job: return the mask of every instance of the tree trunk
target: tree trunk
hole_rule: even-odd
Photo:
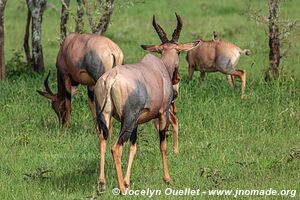
[[[4,49],[4,13],[7,0],[0,0],[0,80],[4,80],[5,78],[5,66]]]
[[[27,63],[28,66],[31,66],[31,59],[32,59],[31,57],[29,43],[30,29],[31,17],[31,13],[29,7],[27,9],[27,17],[26,21],[25,32],[23,44],[24,49]],[[26,0],[27,6],[28,4],[28,0]]]
[[[278,25],[279,5],[280,0],[269,0],[269,46],[270,50],[269,55],[269,68],[266,73],[265,76],[265,80],[268,81],[272,79],[278,79],[279,75],[279,68],[281,56],[280,51],[280,37],[279,39],[280,34]]]
[[[113,6],[114,0],[106,0],[105,10],[104,13],[100,19],[99,24],[98,22],[96,34],[101,35],[106,32],[107,29],[110,21],[111,16],[113,12]]]
[[[43,13],[46,7],[46,0],[29,0],[28,2],[28,6],[30,9],[32,20],[32,62],[34,71],[39,72],[43,71],[44,69],[44,64],[42,46],[41,40],[42,42],[41,34],[42,30],[41,29],[42,19]]]
[[[75,19],[76,23],[75,32],[79,33],[83,33],[84,24],[83,17],[84,13],[84,9],[82,4],[82,0],[77,0],[77,15]]]
[[[60,44],[62,44],[65,38],[66,37],[67,31],[66,25],[68,20],[69,14],[69,6],[70,0],[61,0],[62,2],[61,16],[60,31]]]
[[[90,27],[92,31],[92,33],[96,32],[96,27],[95,23],[93,19],[92,12],[89,6],[88,5],[87,0],[82,0],[82,2],[85,8],[86,13],[90,26]]]
[[[91,12],[92,14],[92,11],[87,4],[87,0],[82,0],[86,10],[86,12],[91,29],[94,34],[102,35],[107,29],[110,21],[111,16],[113,12],[113,8],[114,0],[106,0],[104,8],[104,13],[100,19],[98,24],[94,21]]]

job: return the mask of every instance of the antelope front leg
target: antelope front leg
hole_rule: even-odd
[[[170,110],[175,116],[177,112],[177,108],[175,100],[174,100],[171,105]]]
[[[103,133],[104,132],[100,131],[99,136],[99,143],[100,161],[100,173],[98,183],[98,193],[102,194],[105,190],[105,173],[104,169],[105,161],[106,143],[106,139],[104,138]]]
[[[194,69],[195,71],[194,66],[189,65],[188,70],[188,77],[189,81],[191,81],[193,76],[194,71]]]
[[[96,111],[95,107],[94,94],[94,86],[90,87],[90,86],[87,87],[88,93],[88,103],[90,111],[91,111],[94,123],[96,124]]]
[[[172,127],[172,130],[174,143],[173,145],[174,153],[177,154],[179,153],[178,146],[178,120],[174,113],[173,112],[169,112],[169,121]]]
[[[206,73],[204,71],[200,71],[200,82],[203,82],[205,79]]]
[[[160,145],[160,149],[162,157],[163,166],[164,172],[164,176],[163,178],[166,183],[169,183],[171,180],[171,178],[169,174],[168,166],[166,156],[166,132],[168,116],[167,117],[168,113],[166,112],[164,113],[162,113],[159,117],[159,129]]]
[[[65,98],[65,102],[66,112],[65,119],[67,129],[69,126],[70,128],[70,123],[71,107],[71,97],[72,89],[71,80],[69,76],[65,75],[64,77],[65,91],[66,89],[65,93],[66,91]]]
[[[121,194],[125,193],[125,188],[124,181],[122,173],[121,159],[123,147],[124,144],[119,144],[117,139],[117,141],[113,146],[111,150],[113,157],[116,170],[118,182],[121,193]]]
[[[126,188],[129,188],[130,184],[130,178],[132,165],[134,157],[136,153],[136,146],[137,132],[137,128],[135,128],[131,135],[130,140],[131,143],[130,146],[128,160],[128,164],[126,174],[124,179],[124,183]]]

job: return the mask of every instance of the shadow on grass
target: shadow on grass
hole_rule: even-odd
[[[54,171],[53,176],[52,176],[48,179],[45,181],[41,179],[40,182],[46,182],[51,185],[52,185],[52,188],[56,188],[62,191],[73,192],[84,191],[88,191],[95,190],[97,185],[98,175],[99,161],[100,160],[96,159],[91,161],[83,163],[80,163],[77,168],[71,171],[67,171],[67,172],[62,171],[62,174]]]

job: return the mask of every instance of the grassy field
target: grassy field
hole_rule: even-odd
[[[300,109],[300,52],[299,33],[294,33],[289,37],[294,41],[287,58],[282,61],[283,72],[280,81],[266,84],[263,80],[263,74],[268,64],[268,41],[265,33],[266,27],[249,20],[245,14],[247,10],[247,1],[231,0],[193,0],[189,1],[175,0],[162,1],[154,0],[139,0],[132,4],[119,0],[113,16],[112,23],[106,35],[114,40],[123,49],[126,63],[138,61],[146,53],[140,48],[140,44],[158,44],[159,40],[151,25],[151,18],[154,13],[158,21],[170,35],[175,27],[175,10],[183,17],[184,27],[179,41],[188,42],[200,37],[208,40],[214,29],[223,39],[256,52],[249,57],[242,57],[239,63],[239,68],[247,70],[246,99],[240,100],[240,88],[230,89],[225,76],[219,73],[209,74],[203,83],[199,83],[199,73],[194,74],[194,80],[187,82],[187,65],[184,54],[181,55],[180,68],[182,80],[178,102],[179,134],[180,155],[175,155],[172,150],[172,135],[168,139],[168,160],[172,181],[169,186],[162,181],[163,173],[158,138],[152,123],[139,126],[137,152],[133,165],[131,184],[131,189],[157,189],[164,190],[169,187],[176,189],[192,188],[204,191],[211,189],[278,189],[297,190],[296,199],[300,197]],[[5,18],[5,48],[8,78],[0,84],[0,199],[85,199],[95,196],[99,169],[98,140],[87,104],[86,89],[81,86],[79,92],[73,99],[70,129],[60,128],[55,114],[51,108],[49,102],[38,95],[36,89],[43,89],[42,82],[46,74],[34,74],[23,64],[24,58],[21,50],[25,24],[26,6],[16,0],[12,0],[7,3]],[[56,89],[55,78],[55,61],[59,46],[59,2],[50,2],[51,6],[46,10],[43,23],[43,43],[46,71],[51,70],[52,74],[50,80],[52,89]],[[112,195],[111,190],[118,186],[111,154],[109,150],[119,131],[119,124],[115,121],[113,135],[110,139],[106,156],[106,193],[97,199],[116,199],[121,197]],[[297,0],[291,0],[282,2],[281,17],[287,19],[300,19],[300,14]],[[267,2],[259,0],[249,1],[253,8],[267,11]],[[127,162],[127,147],[123,155],[123,168]],[[73,17],[70,17],[69,32],[74,29]],[[265,199],[281,199],[281,196],[264,196]],[[202,195],[196,199],[219,198],[211,196]],[[154,199],[169,199],[169,196],[161,195]],[[220,199],[232,199],[232,196],[221,196]],[[184,196],[180,199],[189,199],[193,197]],[[251,199],[255,198],[243,196],[239,198]],[[140,196],[135,198],[148,198]]]

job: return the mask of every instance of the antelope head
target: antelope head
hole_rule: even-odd
[[[151,52],[156,52],[162,54],[163,57],[165,53],[166,54],[171,57],[170,58],[166,60],[177,60],[176,65],[177,63],[176,67],[178,67],[178,60],[179,60],[178,56],[181,51],[188,51],[195,47],[198,43],[199,42],[191,43],[179,44],[178,41],[181,31],[183,26],[181,17],[176,13],[175,13],[177,21],[177,26],[174,31],[172,35],[172,39],[170,41],[167,36],[167,35],[161,26],[157,23],[156,24],[155,16],[153,16],[153,19],[152,24],[158,35],[162,43],[159,45],[141,45],[142,48]]]
[[[161,45],[141,45],[142,48],[151,52],[156,52],[161,54],[162,56],[162,60],[166,66],[166,67],[171,68],[169,67],[173,68],[171,76],[175,94],[177,97],[179,84],[180,79],[178,67],[179,65],[179,55],[181,51],[188,51],[194,48],[200,42],[198,41],[191,43],[179,44],[178,42],[183,25],[181,17],[176,13],[175,13],[177,21],[177,25],[172,35],[172,39],[170,41],[168,38],[166,33],[160,25],[156,22],[155,17],[154,15],[153,18],[152,24],[161,41]]]
[[[66,113],[65,98],[61,98],[59,94],[58,96],[58,93],[54,94],[51,90],[48,84],[48,80],[50,75],[50,70],[47,76],[44,81],[44,83],[45,91],[36,90],[42,96],[46,98],[51,100],[51,104],[53,109],[57,115],[60,123],[65,124],[66,122]]]

